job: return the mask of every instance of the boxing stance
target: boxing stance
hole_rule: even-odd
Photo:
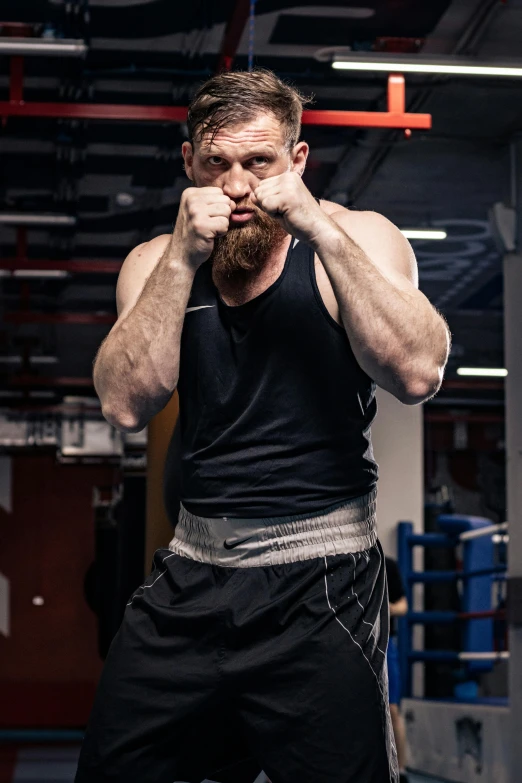
[[[314,198],[302,181],[309,149],[299,136],[303,97],[268,71],[216,75],[199,89],[188,110],[189,139],[181,148],[190,185],[182,195],[174,231],[135,248],[124,263],[117,286],[118,320],[98,352],[93,375],[106,420],[124,432],[140,431],[178,389],[180,404],[180,512],[171,544],[155,553],[152,574],[129,600],[124,619],[107,657],[80,757],[75,783],[133,783],[214,780],[246,747],[274,783],[384,783],[399,780],[389,714],[385,657],[389,631],[384,561],[375,526],[376,469],[370,438],[376,383],[407,404],[420,403],[438,390],[450,344],[445,323],[418,289],[415,256],[401,232],[380,214],[350,210]],[[167,496],[173,479],[168,459],[165,480]]]

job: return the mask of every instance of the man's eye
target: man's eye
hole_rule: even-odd
[[[210,156],[212,157],[208,158],[208,162],[212,165],[220,165],[222,162],[222,158],[221,158],[218,156]]]
[[[267,163],[267,158],[262,156],[257,156],[251,160],[256,165],[261,165]]]

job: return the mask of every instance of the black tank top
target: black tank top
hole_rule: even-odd
[[[281,276],[264,292],[241,306],[226,306],[213,282],[211,265],[205,262],[196,273],[182,331],[178,390],[180,399],[179,444],[174,437],[166,462],[166,507],[176,507],[169,494],[178,491],[183,505],[194,514],[207,517],[254,518],[316,513],[368,492],[375,484],[378,476],[370,439],[370,427],[376,411],[375,386],[356,361],[344,329],[333,320],[324,305],[316,282],[313,249],[292,239]],[[180,483],[175,480],[176,462],[180,461]]]

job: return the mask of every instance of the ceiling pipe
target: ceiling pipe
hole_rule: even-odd
[[[88,48],[84,40],[78,39],[51,39],[38,38],[34,39],[19,37],[6,37],[2,36],[0,39],[0,55],[31,56],[49,56],[72,57],[83,57],[87,54]]]
[[[0,213],[0,224],[5,224],[10,225],[39,227],[44,226],[75,226],[78,220],[75,216],[60,214],[54,214],[6,213]]]

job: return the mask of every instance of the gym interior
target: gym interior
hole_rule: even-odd
[[[519,783],[522,760],[522,500],[522,42],[522,0],[330,0],[321,4],[283,0],[197,0],[189,5],[162,0],[2,0],[0,11],[0,600],[0,783],[73,783],[78,754],[103,664],[130,597],[149,575],[154,551],[167,546],[173,532],[164,507],[162,471],[178,414],[177,394],[143,431],[123,434],[104,420],[92,380],[95,353],[116,320],[115,288],[119,270],[130,249],[172,230],[187,181],[180,149],[187,136],[187,106],[199,85],[218,72],[266,67],[314,100],[304,111],[302,134],[311,149],[303,180],[312,194],[354,210],[376,211],[391,220],[410,241],[418,262],[420,289],[447,321],[453,339],[440,392],[422,405],[405,405],[378,388],[378,415],[371,432],[379,468],[378,531],[384,552],[397,562],[408,607],[397,619],[397,649],[401,686],[400,713],[406,736],[405,766],[410,783]],[[253,761],[227,770],[215,783],[258,783],[267,779]]]

